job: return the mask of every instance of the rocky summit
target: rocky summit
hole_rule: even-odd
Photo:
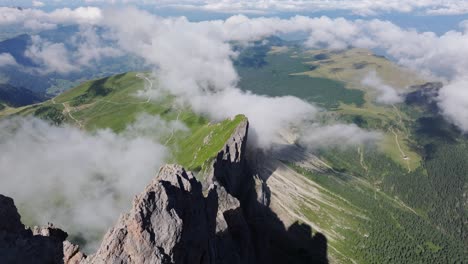
[[[267,185],[249,164],[246,158],[247,150],[248,120],[239,124],[232,135],[213,161],[209,169],[196,176],[179,165],[164,165],[157,175],[134,200],[130,211],[121,215],[117,222],[105,235],[100,246],[94,254],[87,256],[80,251],[79,247],[66,240],[67,233],[53,226],[28,228],[23,225],[12,199],[4,196],[0,196],[0,263],[192,263],[292,263],[327,263],[325,236],[318,234],[312,237],[310,227],[295,222],[288,230],[269,207],[269,193]]]

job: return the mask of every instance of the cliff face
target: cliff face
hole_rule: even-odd
[[[166,165],[162,167],[158,174],[142,193],[135,198],[130,212],[121,216],[116,225],[106,234],[102,243],[96,254],[87,258],[85,262],[94,263],[252,263],[255,259],[250,241],[250,231],[242,211],[240,201],[230,193],[240,193],[242,182],[245,175],[245,153],[248,127],[248,122],[244,121],[237,128],[222,150],[218,154],[203,184],[195,178],[193,174],[186,171],[180,165]]]
[[[201,185],[191,173],[185,171],[180,165],[167,165],[162,167],[157,177],[146,187],[144,191],[134,199],[131,211],[121,216],[116,225],[106,234],[100,247],[96,253],[87,260],[91,263],[211,263],[214,257],[212,247],[215,231],[216,200],[211,197],[216,194],[211,190],[207,197],[203,196]]]
[[[0,263],[77,263],[86,257],[79,251],[79,247],[65,240],[68,235],[67,233],[50,225],[46,227],[34,227],[33,230],[26,228],[21,222],[20,217],[12,199],[6,196],[0,195]]]
[[[32,259],[38,250],[41,257],[36,263],[230,263],[326,263],[326,240],[312,239],[310,229],[298,224],[288,230],[268,207],[269,190],[264,181],[258,177],[251,169],[246,158],[248,122],[243,120],[213,162],[211,169],[201,182],[179,165],[166,165],[161,168],[158,174],[140,195],[136,196],[131,210],[121,216],[115,225],[106,234],[97,252],[87,257],[79,252],[79,248],[66,241],[66,233],[52,227],[36,228],[34,232],[24,228],[12,200],[3,196],[0,211],[0,263],[16,263],[15,256],[21,255]],[[32,241],[42,239],[41,243],[26,242],[34,245],[33,252],[21,246],[24,240]]]

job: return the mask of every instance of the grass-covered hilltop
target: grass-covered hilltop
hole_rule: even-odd
[[[154,89],[157,84],[148,78],[149,74],[131,72],[86,82],[60,95],[45,102],[19,108],[5,108],[0,115],[7,116],[25,116],[30,115],[44,119],[56,125],[69,124],[91,132],[100,129],[110,129],[117,133],[121,132],[129,125],[136,121],[137,117],[142,114],[146,114],[159,117],[166,121],[179,121],[186,127],[180,130],[175,128],[164,133],[154,134],[155,139],[174,150],[172,162],[176,162],[193,171],[200,171],[207,162],[215,156],[231,135],[239,122],[247,118],[241,114],[231,119],[216,123],[210,123],[208,119],[194,113],[189,108],[176,106],[173,96],[166,94],[153,101],[150,100],[151,95],[138,95],[138,92],[143,92],[145,87]]]
[[[441,117],[430,92],[436,93],[441,84],[424,78],[397,66],[385,58],[363,49],[348,49],[343,51],[317,50],[305,50],[294,43],[270,39],[270,43],[260,42],[241,51],[235,65],[240,77],[239,87],[246,91],[271,96],[293,95],[321,107],[324,123],[340,122],[357,124],[360,128],[379,131],[383,135],[375,145],[362,144],[343,148],[334,147],[306,148],[298,142],[291,142],[285,151],[275,152],[261,151],[249,144],[247,159],[258,176],[264,179],[271,193],[270,208],[286,226],[297,222],[311,226],[313,233],[319,232],[326,237],[328,257],[331,263],[466,263],[468,254],[468,161],[468,138]],[[169,129],[149,136],[171,150],[167,163],[177,163],[201,175],[211,164],[241,122],[249,118],[240,114],[224,121],[214,122],[184,106],[172,95],[162,89],[155,93],[159,84],[147,73],[128,72],[82,83],[47,101],[20,107],[16,107],[0,104],[0,119],[18,116],[35,116],[58,126],[67,124],[91,133],[101,129],[109,129],[117,133],[129,133],[129,127],[143,117],[158,117],[164,122],[172,124]],[[376,76],[384,83],[397,89],[402,98],[391,103],[379,101],[379,91],[362,81],[370,74]]]

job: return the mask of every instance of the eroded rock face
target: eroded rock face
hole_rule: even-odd
[[[102,243],[96,254],[87,259],[92,263],[212,263],[214,258],[214,241],[217,200],[210,197],[215,193],[209,192],[207,199],[203,195],[201,185],[191,173],[185,171],[180,165],[167,165],[162,167],[158,175],[133,202],[133,206],[130,212],[121,216],[116,225],[106,234]]]
[[[20,217],[11,199],[0,196],[0,263],[71,263],[75,264],[94,263],[188,263],[206,264],[219,263],[224,264],[257,263],[322,263],[322,261],[313,261],[307,246],[310,242],[310,234],[303,231],[303,227],[299,226],[296,231],[286,230],[283,224],[269,208],[269,190],[263,178],[252,172],[245,157],[249,122],[245,120],[238,127],[212,163],[212,169],[205,176],[202,182],[198,181],[191,172],[187,172],[180,165],[166,165],[161,168],[158,174],[134,200],[130,211],[120,216],[116,224],[106,234],[97,252],[87,258],[78,247],[65,240],[68,234],[51,226],[29,230],[21,224]],[[11,257],[25,252],[32,247],[34,253],[26,256],[23,262],[15,262]],[[302,252],[303,257],[297,261],[297,252]],[[39,254],[35,261],[30,261],[33,254]],[[297,233],[304,235],[303,239],[297,239]]]
[[[244,121],[237,128],[213,163],[213,168],[202,184],[190,172],[186,172],[180,165],[167,165],[162,168],[157,176],[134,201],[130,212],[120,217],[117,224],[108,232],[96,254],[89,257],[86,262],[93,263],[234,263],[252,263],[256,260],[251,241],[251,233],[241,207],[241,202],[234,196],[240,194],[245,175],[245,151],[247,139],[248,122]]]
[[[85,255],[79,252],[79,247],[65,240],[68,234],[50,224],[46,227],[34,227],[33,230],[27,228],[22,224],[16,207],[12,199],[6,196],[0,195],[0,263],[66,263],[78,263],[84,259]]]
[[[20,237],[39,241],[37,246],[45,257],[38,259],[36,263],[198,263],[253,263],[254,257],[250,242],[250,231],[242,211],[240,202],[232,193],[238,194],[241,189],[245,164],[244,155],[247,138],[248,122],[244,121],[237,128],[232,137],[218,155],[213,164],[213,169],[204,182],[205,189],[191,172],[187,172],[180,165],[164,165],[157,175],[141,194],[135,197],[131,210],[121,216],[113,228],[108,231],[96,253],[88,257],[79,251],[79,247],[65,240],[67,236],[65,232],[52,226],[44,227],[35,227],[32,231],[24,228],[12,199],[6,197],[0,200],[0,215],[4,221],[0,222],[0,229],[13,232],[16,239],[10,239],[8,246],[2,244],[5,251],[14,255],[23,249],[15,242]]]
[[[212,184],[217,183],[225,188],[232,195],[239,197],[243,191],[243,183],[248,179],[248,175],[245,157],[249,124],[247,120],[243,120],[237,127],[230,139],[226,143],[223,148],[218,154],[212,166],[212,170],[205,180],[206,184]]]

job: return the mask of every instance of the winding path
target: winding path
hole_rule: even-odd
[[[149,82],[150,86],[149,89],[152,89],[153,85],[153,82],[148,78],[140,73],[136,74],[136,77],[144,79]],[[149,103],[151,99],[151,93],[148,97],[147,101],[145,102],[148,103]]]
[[[365,164],[364,159],[364,153],[362,152],[364,152],[359,146],[358,149],[358,153],[360,156],[360,164],[362,168],[366,171],[366,176],[368,176],[369,172],[368,173],[368,168]]]
[[[398,134],[394,131],[393,127],[390,127],[389,130],[393,133],[395,137],[395,141],[400,152],[404,161],[406,162],[408,168],[408,172],[411,172],[411,170],[409,162],[409,158],[406,154],[402,149],[399,143],[398,138]]]
[[[79,120],[72,115],[73,108],[72,108],[68,105],[68,101],[61,103],[64,108],[64,111],[62,111],[66,114],[81,128],[83,127],[82,121]],[[114,102],[109,100],[101,99],[96,99],[96,101],[99,101],[118,105],[133,104],[131,103],[138,104],[145,103],[149,103],[151,99],[151,95],[149,95],[146,101],[142,102]],[[148,89],[152,89],[153,87],[153,82],[147,77],[140,73],[136,73],[136,77],[146,80],[150,85]],[[59,104],[55,101],[55,97],[51,100],[54,105],[55,105]],[[174,132],[174,130],[171,136],[171,137],[171,139]]]
[[[175,128],[173,126],[170,137],[168,138],[164,144],[166,147],[167,145],[173,137],[175,132]],[[180,116],[181,111],[180,109],[177,115],[176,122],[179,120],[179,116]]]
[[[82,122],[74,117],[71,113],[71,111],[70,107],[69,107],[67,102],[64,102],[60,104],[62,104],[64,108],[64,113],[68,114],[68,116],[78,124],[79,128],[82,128]],[[54,105],[58,104],[55,101],[55,97],[51,100]]]

